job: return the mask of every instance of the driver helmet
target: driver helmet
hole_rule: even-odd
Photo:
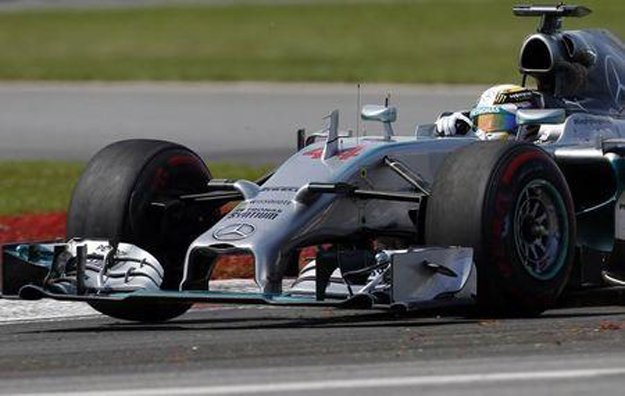
[[[519,131],[516,119],[516,113],[518,109],[537,109],[544,108],[544,100],[542,94],[535,90],[516,85],[506,84],[494,86],[488,89],[483,93],[470,113],[470,117],[473,123],[477,136],[482,139],[491,140],[505,140],[516,135],[520,131],[519,139],[527,139],[530,135],[538,133],[536,127],[530,129]]]

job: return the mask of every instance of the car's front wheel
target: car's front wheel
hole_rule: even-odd
[[[67,216],[67,238],[77,237],[108,240],[133,244],[149,252],[158,259],[164,270],[162,289],[176,290],[181,280],[185,255],[188,246],[199,234],[214,224],[218,212],[214,209],[193,207],[171,207],[166,210],[153,203],[167,202],[180,195],[204,192],[211,175],[207,167],[197,155],[183,146],[169,142],[153,140],[126,140],[109,145],[94,156],[81,176],[74,190]],[[190,308],[191,304],[152,302],[130,304],[126,303],[101,301],[90,304],[98,311],[116,318],[141,321],[164,321],[180,315]]]
[[[534,145],[515,142],[477,142],[450,154],[438,172],[433,187],[432,197],[428,204],[426,218],[426,243],[436,245],[458,245],[472,247],[478,272],[478,303],[484,312],[500,315],[536,315],[553,305],[567,283],[572,268],[575,242],[575,222],[573,202],[566,182],[557,165],[547,153]]]

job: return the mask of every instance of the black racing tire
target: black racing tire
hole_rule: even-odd
[[[164,141],[138,139],[116,142],[99,151],[88,164],[74,189],[67,217],[67,237],[102,239],[133,244],[153,254],[164,268],[164,276],[161,290],[176,290],[181,279],[186,251],[191,242],[202,232],[210,227],[217,219],[218,211],[194,208],[169,208],[166,214],[150,203],[182,194],[204,192],[211,175],[203,161],[194,153],[181,145]],[[193,305],[186,303],[143,302],[139,303],[110,302],[90,302],[92,307],[104,314],[118,319],[148,322],[165,321],[183,314]]]
[[[477,300],[480,313],[498,316],[535,316],[552,306],[566,285],[572,270],[576,232],[573,201],[565,178],[550,155],[535,145],[517,142],[486,141],[471,144],[451,153],[438,171],[432,189],[432,195],[427,204],[425,238],[428,245],[473,247],[477,272]]]

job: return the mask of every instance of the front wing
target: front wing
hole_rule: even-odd
[[[152,301],[177,303],[258,304],[288,306],[324,306],[354,309],[382,308],[399,312],[448,306],[472,304],[476,293],[476,273],[472,258],[472,249],[455,247],[424,247],[383,252],[385,262],[380,262],[370,269],[360,269],[365,281],[357,282],[350,280],[346,269],[337,264],[336,268],[324,268],[319,260],[308,265],[305,273],[293,282],[291,287],[278,294],[243,291],[218,291],[210,289],[211,281],[207,282],[205,290],[187,290],[171,291],[143,288],[133,278],[137,272],[128,271],[126,285],[134,285],[134,290],[111,287],[96,288],[84,286],[85,282],[78,278],[86,276],[84,270],[59,275],[59,261],[67,251],[65,243],[8,244],[3,246],[0,270],[0,285],[3,298],[34,300],[49,298],[61,301],[81,301],[86,302],[107,301],[139,305],[143,302]],[[80,287],[59,288],[51,286],[62,276],[64,281],[84,285]],[[75,267],[80,268],[80,257],[72,257],[79,262]]]

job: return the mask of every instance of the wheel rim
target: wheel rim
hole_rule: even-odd
[[[565,263],[568,244],[568,219],[565,205],[558,191],[548,182],[544,180],[533,180],[525,186],[519,195],[515,206],[514,219],[514,240],[518,256],[527,272],[532,276],[541,280],[549,280],[557,275]]]

